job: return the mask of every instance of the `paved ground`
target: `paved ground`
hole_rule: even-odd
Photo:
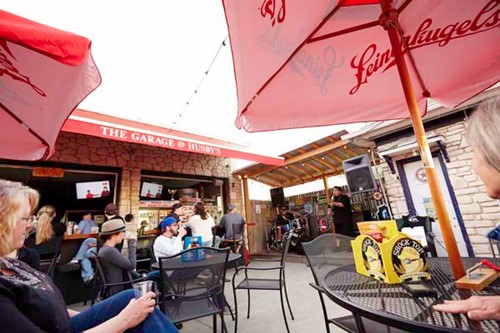
[[[308,285],[313,281],[312,274],[304,262],[288,262],[286,268],[286,274],[288,290],[292,310],[295,316],[295,321],[289,317],[290,332],[305,332],[310,333],[325,332],[325,328],[318,293]],[[274,332],[286,332],[281,310],[279,292],[269,291],[251,291],[251,310],[250,319],[246,319],[247,305],[247,292],[239,290],[237,295],[240,314],[238,328],[238,332],[243,333],[257,332],[261,333]],[[208,317],[203,319],[186,322],[181,332],[185,333],[212,332],[212,318]],[[328,301],[329,313],[332,317],[348,315],[350,313]],[[230,304],[234,305],[231,283],[227,283],[225,293]],[[225,318],[229,331],[234,333],[234,323],[228,313]],[[343,330],[331,325],[331,332],[344,332]],[[234,269],[228,270],[228,276],[232,277]],[[80,310],[82,306],[74,305],[73,309]],[[255,263],[255,267],[262,267],[263,263]],[[240,273],[237,279],[241,279],[244,275]],[[256,276],[264,276],[260,271]]]

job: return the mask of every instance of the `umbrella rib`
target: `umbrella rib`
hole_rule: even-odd
[[[1,108],[14,119],[22,126],[25,128],[43,144],[46,148],[46,150],[42,158],[42,159],[46,157],[48,155],[49,151],[49,145],[47,141],[45,140],[39,135],[29,127],[17,116],[12,112],[2,103],[0,103],[0,108]]]
[[[361,30],[366,29],[380,25],[379,19],[375,21],[369,22],[364,24],[349,28],[330,33],[324,35],[309,39],[310,40],[306,43],[312,43],[326,39],[335,37],[353,32]],[[402,4],[398,11],[400,13],[410,4],[412,0],[407,0],[406,2]]]
[[[369,28],[380,25],[378,20],[374,21],[360,25],[353,27],[326,34],[324,35],[309,39],[306,43],[312,43],[342,35],[347,34],[352,32]]]
[[[267,86],[281,71],[299,51],[317,31],[319,31],[334,14],[338,12],[338,11],[344,4],[348,0],[340,0],[339,2],[312,32],[306,37],[302,43],[298,45],[296,49],[292,52],[288,58],[278,69],[262,86],[257,92],[253,98],[248,102],[246,106],[241,113],[242,115],[246,111],[253,101],[257,95],[259,95]]]

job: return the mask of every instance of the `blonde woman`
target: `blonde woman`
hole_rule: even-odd
[[[64,233],[66,229],[65,224],[55,221],[56,212],[54,206],[46,205],[39,209],[36,216],[36,230],[34,234],[29,235],[29,236],[25,243],[27,247],[37,250],[42,260],[52,259],[59,249],[61,241],[61,237]]]
[[[46,205],[39,209],[37,216],[37,227],[35,237],[36,243],[34,244],[38,245],[50,242],[55,236],[60,236],[64,234],[65,228],[63,224],[58,222],[54,223],[54,219],[56,215],[55,207],[48,205]]]
[[[500,199],[500,98],[498,97],[481,103],[471,117],[468,123],[468,141],[474,152],[473,163],[473,168],[485,184],[487,195],[494,199]],[[466,313],[469,318],[473,320],[484,320],[489,319],[500,320],[500,296],[473,296],[466,300],[454,301],[445,301],[445,303],[434,306],[434,310],[453,313]]]
[[[155,307],[155,294],[150,292],[136,299],[134,291],[125,291],[103,301],[81,312],[72,311],[67,309],[62,295],[50,278],[44,274],[13,258],[7,258],[8,254],[22,247],[27,233],[34,219],[32,215],[38,203],[39,197],[38,192],[17,182],[0,180],[0,320],[2,332],[111,332],[178,332],[168,319]]]

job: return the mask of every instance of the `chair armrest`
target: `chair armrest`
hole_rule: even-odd
[[[134,279],[135,280],[126,281],[118,283],[109,283],[105,285],[106,287],[119,286],[127,285],[136,283],[137,282],[147,281],[146,280],[145,276],[144,278]]]
[[[317,285],[317,284],[311,282],[311,283],[308,284],[319,292],[323,293],[325,292],[324,288],[321,288],[323,287]]]
[[[249,260],[249,261],[246,266],[248,266],[250,263],[255,262],[280,262],[281,260],[281,258],[276,258],[278,259],[255,259]]]
[[[234,272],[233,276],[237,274],[240,270],[244,270],[246,271],[250,270],[255,271],[267,271],[281,269],[284,267],[282,266],[276,266],[272,267],[259,268],[249,267],[240,267]]]

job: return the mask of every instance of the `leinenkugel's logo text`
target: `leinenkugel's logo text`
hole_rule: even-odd
[[[286,0],[264,0],[260,8],[261,17],[266,18],[268,15],[271,21],[273,27],[276,22],[281,23],[284,21],[286,14]],[[277,2],[279,4],[277,7]]]
[[[6,43],[8,42],[4,40],[0,40],[0,77],[4,76],[8,76],[15,81],[19,81],[28,85],[37,93],[41,96],[46,97],[45,92],[40,88],[33,84],[28,76],[21,74],[14,64],[17,60]]]
[[[500,20],[500,1],[496,0],[492,0],[480,10],[474,19],[460,22],[456,22],[443,27],[437,26],[433,26],[435,22],[430,18],[425,19],[420,25],[413,36],[409,35],[403,36],[404,40],[402,44],[403,52],[432,44],[437,44],[441,47],[446,46],[451,40],[460,38],[498,28]],[[368,83],[368,78],[380,70],[383,72],[395,65],[395,59],[392,49],[385,50],[384,52],[378,52],[376,44],[371,44],[367,48],[360,56],[355,56],[351,61],[351,67],[356,70],[357,84],[350,90],[350,94],[355,94],[363,84]]]

